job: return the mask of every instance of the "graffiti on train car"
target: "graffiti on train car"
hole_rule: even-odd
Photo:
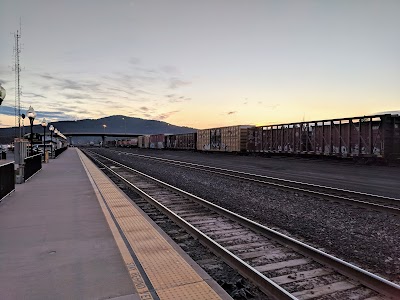
[[[344,158],[371,157],[387,159],[400,159],[400,117],[396,115],[385,114],[381,115],[345,118],[328,120],[306,121],[295,123],[258,126],[241,125],[197,130],[193,133],[183,134],[163,134],[139,136],[138,141],[138,148],[172,149],[191,150],[211,152],[258,153],[294,155],[334,156]]]

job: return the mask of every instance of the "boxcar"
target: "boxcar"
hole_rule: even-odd
[[[197,150],[202,151],[232,152],[246,152],[247,130],[252,126],[242,125],[236,125],[238,126],[233,126],[217,128],[200,130],[197,131]]]
[[[145,135],[144,138],[144,148],[149,148],[150,146],[150,135]]]
[[[255,152],[320,155],[342,157],[375,157],[388,159],[399,156],[400,150],[400,117],[397,115],[381,115],[347,118],[315,121],[265,126],[249,128],[248,133],[247,148],[249,152]]]
[[[166,134],[165,137],[165,148],[168,149],[176,149],[177,145],[177,135],[175,134]]]
[[[138,146],[138,138],[133,138],[126,141],[126,147],[131,148],[139,147]]]
[[[164,134],[156,134],[154,135],[150,135],[150,141],[149,148],[156,149],[162,149],[164,148],[165,136]]]
[[[197,137],[197,133],[185,133],[183,134],[177,134],[165,135],[165,148],[167,149],[188,150],[196,150]]]
[[[117,140],[107,140],[106,142],[106,146],[109,147],[116,147],[117,143]]]
[[[140,148],[144,148],[144,136],[139,136],[138,139],[138,147]]]
[[[149,148],[149,144],[150,136],[148,135],[142,135],[144,136],[139,136],[138,139],[138,147],[141,148]]]

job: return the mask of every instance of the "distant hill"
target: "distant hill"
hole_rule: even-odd
[[[150,120],[119,115],[95,119],[88,119],[73,121],[65,121],[53,122],[52,125],[63,133],[80,132],[86,132],[101,133],[105,131],[107,133],[121,133],[144,134],[171,133],[187,133],[195,131],[196,129],[188,127],[182,127],[170,124],[162,121]],[[0,144],[10,143],[13,139],[16,131],[18,135],[18,128],[10,127],[12,128],[0,128]],[[36,133],[43,134],[43,128],[39,125],[35,125],[32,130]],[[82,142],[90,140],[90,138],[74,138],[74,142]],[[25,119],[25,133],[30,132],[30,126],[26,125],[30,122]],[[104,131],[103,125],[107,126]]]

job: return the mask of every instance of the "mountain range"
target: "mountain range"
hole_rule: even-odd
[[[72,121],[64,121],[52,122],[51,124],[62,133],[84,133],[88,132],[93,133],[119,133],[146,134],[169,133],[171,134],[195,132],[195,128],[176,126],[163,121],[140,119],[142,118],[129,117],[121,115],[116,115],[97,119],[88,119]],[[0,128],[0,144],[6,144],[11,142],[16,135],[18,135],[18,128],[12,127],[8,128]],[[33,125],[33,132],[36,133],[43,134],[43,127],[40,125]],[[29,121],[25,120],[25,125],[22,132],[29,133],[31,127],[26,124],[30,122]],[[74,138],[74,142],[84,141],[88,141],[88,138],[82,137],[84,138]],[[46,130],[48,133],[48,125]]]

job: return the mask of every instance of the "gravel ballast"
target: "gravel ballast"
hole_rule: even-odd
[[[112,152],[102,149],[95,149],[100,153],[130,166],[149,175],[173,185],[271,228],[288,235],[335,256],[394,282],[400,283],[400,241],[399,237],[400,227],[399,218],[388,214],[336,203],[329,202],[325,200],[260,185],[227,178],[199,171],[190,170]]]
[[[112,179],[127,196],[134,202],[170,237],[205,271],[235,300],[267,300],[271,299],[248,280],[214,254],[206,247],[177,225],[165,215],[161,214],[158,210],[149,203],[141,199],[139,195],[121,179],[104,169],[103,172]]]

